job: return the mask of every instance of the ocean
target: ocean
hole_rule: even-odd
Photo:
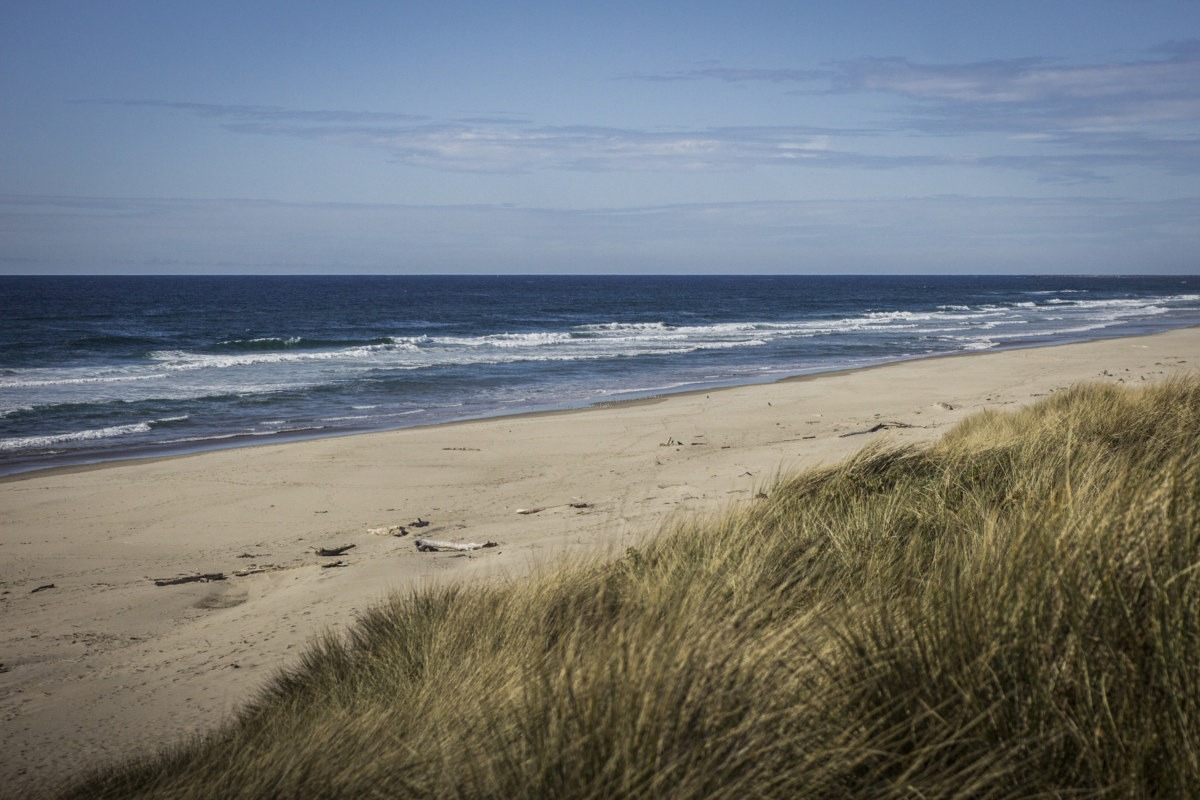
[[[806,276],[606,277],[457,276],[139,277],[0,277],[0,475],[57,466],[437,423],[530,411],[571,408],[687,390],[751,383],[935,355],[1043,345],[1145,333],[1200,324],[1200,277],[956,277]]]

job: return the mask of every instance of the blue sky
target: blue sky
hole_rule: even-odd
[[[1200,273],[1200,0],[985,2],[623,2],[179,2],[39,2],[0,8],[0,273],[730,273]]]

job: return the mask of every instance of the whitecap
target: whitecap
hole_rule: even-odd
[[[9,438],[0,440],[0,452],[10,452],[27,449],[50,447],[62,444],[111,438],[138,433],[147,433],[151,431],[151,423],[141,422],[95,429],[91,429],[60,434]]]

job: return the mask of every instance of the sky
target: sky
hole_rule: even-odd
[[[1053,273],[1200,274],[1200,0],[767,1],[390,2],[386,0],[189,2],[14,0],[0,6],[0,274],[90,273],[689,274]]]

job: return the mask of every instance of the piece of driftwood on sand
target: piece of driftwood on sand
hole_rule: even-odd
[[[459,551],[470,551],[474,550],[494,547],[498,546],[498,542],[474,543],[458,543],[445,541],[425,539],[416,539],[415,544],[419,552],[436,552],[444,550]]]
[[[339,556],[344,554],[349,550],[355,547],[355,544],[348,544],[337,547],[328,548],[322,547],[318,547],[310,548],[316,555],[326,557]]]
[[[515,513],[521,515],[530,515],[558,508],[588,509],[592,507],[591,503],[580,501],[573,501],[573,502],[552,506],[540,507],[516,508]]]
[[[400,537],[407,536],[409,532],[407,528],[403,525],[393,525],[368,529],[369,534],[380,536],[389,536]]]
[[[201,582],[218,581],[227,580],[224,573],[216,572],[218,573],[210,573],[184,576],[173,578],[154,579],[155,586],[164,586],[184,584],[194,582]]]

